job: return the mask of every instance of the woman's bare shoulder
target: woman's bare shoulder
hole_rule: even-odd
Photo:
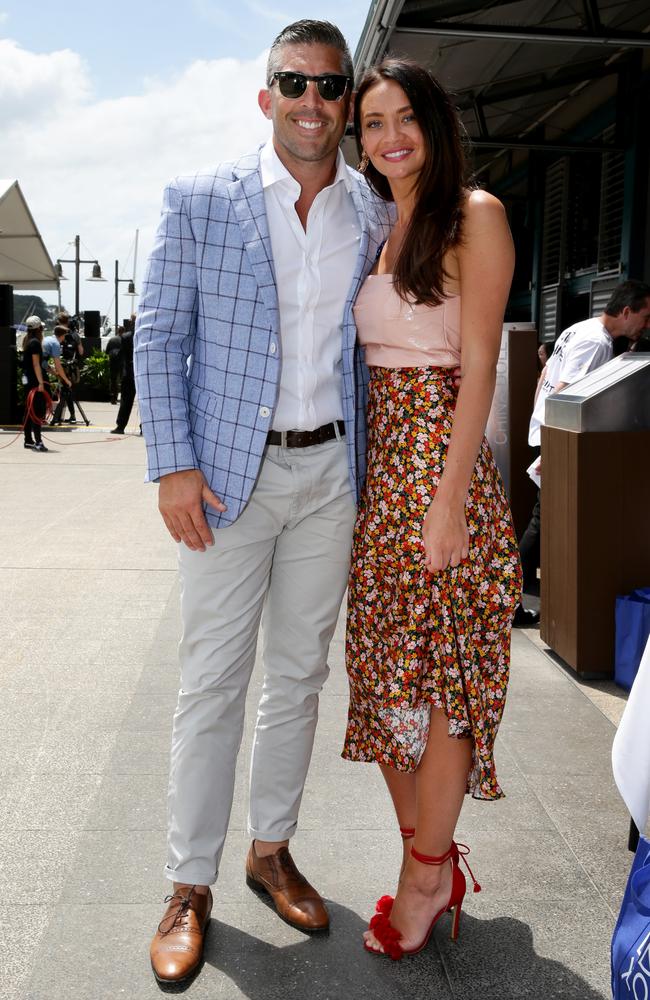
[[[466,191],[463,206],[463,220],[466,231],[476,226],[482,227],[486,225],[503,223],[505,219],[505,210],[501,201],[493,195],[483,189],[472,189]]]

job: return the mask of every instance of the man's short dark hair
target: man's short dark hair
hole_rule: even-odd
[[[638,312],[646,305],[646,300],[650,298],[650,285],[641,281],[630,279],[619,284],[615,289],[603,311],[609,316],[618,316],[626,306],[633,312]]]
[[[273,74],[281,69],[281,50],[286,45],[312,45],[316,44],[327,45],[339,51],[341,58],[341,71],[343,75],[353,77],[353,61],[346,41],[340,30],[330,22],[304,19],[285,26],[272,43],[267,64],[267,84],[271,82]]]
[[[54,329],[54,335],[58,337],[61,336],[66,336],[70,331],[66,326],[58,325]]]

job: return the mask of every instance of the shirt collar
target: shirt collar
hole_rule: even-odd
[[[299,184],[281,161],[275,150],[272,137],[260,149],[260,170],[262,186],[265,190],[274,184],[280,182],[289,182],[299,190]],[[337,152],[336,171],[331,187],[343,180],[347,191],[351,192],[352,180],[340,147]]]

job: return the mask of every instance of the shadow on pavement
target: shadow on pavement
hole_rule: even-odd
[[[463,1000],[606,1000],[582,979],[559,962],[539,956],[534,950],[532,931],[524,922],[510,918],[483,920],[464,916],[460,942],[455,945],[447,938],[448,926],[444,919],[427,948],[420,955],[397,962],[367,954],[360,943],[365,924],[357,914],[342,906],[330,904],[334,933],[281,947],[269,944],[240,929],[213,919],[206,941],[205,962],[233,982],[248,1000],[336,1000],[346,997],[356,1000],[399,1000],[425,998]],[[192,981],[182,986],[160,986],[163,993],[183,993],[191,987]]]

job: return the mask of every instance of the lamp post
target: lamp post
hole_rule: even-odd
[[[134,296],[138,294],[135,290],[134,278],[119,278],[119,264],[118,260],[115,260],[115,291],[114,295],[115,303],[115,327],[114,332],[116,335],[119,322],[119,305],[118,301],[119,285],[121,283],[128,283],[127,294]]]
[[[61,263],[73,263],[75,266],[75,316],[79,316],[79,290],[80,264],[93,264],[92,276],[85,280],[94,281],[106,281],[102,276],[100,265],[96,259],[84,259],[80,258],[80,236],[76,235],[74,240],[75,250],[75,255],[73,259],[65,259],[61,258],[56,260],[56,271],[59,281],[64,280]],[[59,286],[59,298],[60,296],[60,284]]]

